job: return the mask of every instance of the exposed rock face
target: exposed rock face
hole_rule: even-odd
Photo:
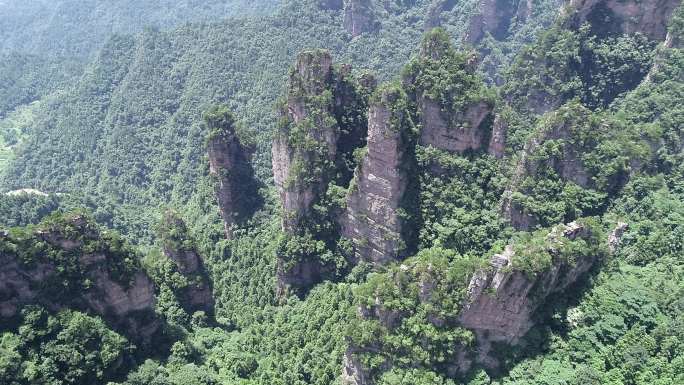
[[[379,264],[383,264],[407,255],[416,235],[407,232],[407,222],[411,218],[402,218],[399,210],[409,213],[415,205],[411,201],[416,188],[411,170],[415,170],[414,142],[411,130],[407,123],[406,111],[400,107],[406,102],[401,90],[395,89],[381,91],[378,101],[371,104],[368,119],[368,130],[367,151],[356,171],[353,187],[347,198],[347,209],[342,220],[342,236],[353,241],[356,259]]]
[[[178,293],[179,300],[183,308],[190,314],[200,310],[212,316],[214,312],[214,301],[211,281],[204,265],[204,261],[194,247],[194,242],[189,238],[186,226],[182,219],[172,212],[168,210],[164,216],[164,222],[160,236],[163,254],[175,263],[177,270],[188,280],[189,284]]]
[[[214,299],[212,293],[212,287],[210,282],[202,260],[199,255],[194,249],[186,250],[176,250],[164,249],[164,254],[173,261],[174,261],[183,275],[189,278],[190,283],[181,295],[180,301],[185,310],[190,314],[196,311],[203,311],[208,314],[213,314],[214,310]]]
[[[319,50],[301,53],[290,75],[286,105],[282,109],[282,125],[273,142],[272,153],[274,179],[280,195],[283,210],[282,229],[287,238],[298,237],[312,241],[322,240],[329,249],[333,248],[339,234],[333,212],[322,214],[314,210],[315,204],[325,198],[330,186],[334,185],[346,188],[353,176],[354,150],[364,145],[367,132],[367,122],[365,118],[367,96],[375,86],[375,80],[370,76],[362,76],[357,83],[350,75],[351,68],[347,66],[334,67],[329,52]],[[282,295],[291,287],[306,287],[317,281],[330,269],[314,254],[300,256],[279,255],[278,266],[278,292]],[[325,204],[330,210],[334,211],[330,204]]]
[[[572,263],[558,256],[556,250],[549,250],[554,257],[551,267],[533,276],[511,268],[512,260],[516,257],[513,248],[509,246],[504,253],[492,257],[491,268],[477,272],[469,283],[467,300],[459,318],[461,325],[476,332],[478,348],[476,360],[487,367],[494,368],[499,364],[491,355],[492,343],[497,342],[514,345],[534,326],[532,315],[551,295],[564,290],[584,276],[599,259],[600,255],[582,256]],[[547,237],[561,237],[571,240],[590,236],[586,227],[574,222],[567,225],[557,226]]]
[[[654,40],[662,40],[666,37],[668,21],[672,15],[673,11],[681,4],[681,0],[571,0],[568,8],[568,23],[576,28],[586,22],[590,24],[593,32],[600,36],[619,34],[630,34],[639,32]]]
[[[342,368],[341,383],[347,385],[369,385],[373,383],[366,371],[362,369],[362,365],[354,356],[354,351],[350,348],[345,353],[342,364]]]
[[[272,147],[272,160],[275,183],[278,189],[283,207],[283,230],[287,232],[295,232],[299,224],[309,213],[313,202],[326,188],[329,180],[322,175],[312,174],[313,169],[320,163],[334,163],[337,155],[337,142],[339,138],[339,128],[334,120],[330,121],[334,109],[333,100],[325,100],[315,104],[314,99],[323,97],[323,93],[334,88],[332,57],[325,51],[302,52],[298,58],[294,70],[290,75],[287,104],[283,112],[290,125],[302,124],[306,120],[310,121],[310,129],[303,133],[304,138],[291,138],[289,130],[282,130],[277,134]],[[305,146],[304,140],[311,142],[311,146]]]
[[[510,26],[516,16],[523,22],[529,16],[532,10],[532,0],[480,0],[478,7],[478,12],[471,17],[466,35],[464,41],[469,44],[475,45],[481,41],[487,33],[491,34],[496,40],[503,40],[508,35]]]
[[[390,309],[382,304],[382,288],[377,292],[374,302],[361,304],[357,309],[359,319],[375,321],[390,334],[397,327],[405,328],[404,319],[428,308],[435,312],[424,317],[437,330],[464,328],[474,333],[474,345],[453,341],[454,354],[443,365],[448,376],[455,377],[467,373],[475,362],[494,371],[500,364],[494,344],[517,345],[538,321],[540,307],[551,300],[552,296],[581,281],[598,262],[608,253],[609,245],[619,241],[619,234],[607,244],[600,233],[602,229],[588,221],[555,226],[549,233],[534,235],[543,237],[543,245],[530,251],[527,244],[508,245],[503,253],[492,256],[489,266],[482,268],[474,263],[468,271],[465,265],[452,271],[435,260],[421,264],[412,260],[390,271],[390,280],[395,280],[398,292],[415,283],[409,290],[423,306]],[[374,383],[374,376],[391,369],[395,365],[406,367],[400,361],[403,356],[394,351],[377,356],[380,367],[369,370],[357,358],[359,353],[386,353],[381,341],[358,347],[351,342],[343,361],[342,382],[349,385],[369,385]],[[449,297],[458,303],[455,308],[443,309],[435,299]],[[453,274],[463,274],[463,281],[447,283]],[[547,265],[530,264],[530,260],[546,260],[550,259]],[[574,250],[571,259],[566,254],[568,249]],[[420,368],[422,364],[416,362],[408,365]]]
[[[485,97],[463,97],[467,90],[473,94],[478,94],[484,86],[481,80],[474,74],[477,66],[477,56],[474,52],[467,56],[463,57],[456,53],[447,34],[439,29],[435,29],[427,34],[422,43],[419,58],[411,63],[403,81],[406,88],[414,91],[412,97],[415,101],[421,126],[419,144],[459,153],[471,150],[479,150],[488,145],[490,136],[493,102]],[[446,84],[450,83],[451,88],[458,89],[459,94],[444,94],[443,90],[436,90],[435,83]]]
[[[378,25],[373,10],[373,4],[371,0],[344,0],[344,26],[348,33],[355,37],[363,33],[377,31]]]
[[[478,150],[487,144],[489,135],[487,122],[493,108],[489,103],[482,101],[468,105],[462,110],[451,116],[446,116],[438,103],[425,96],[419,98],[420,119],[422,127],[419,141],[421,145],[431,146],[453,152],[462,153],[468,150]]]
[[[36,231],[30,238],[17,239],[4,232],[0,236],[0,318],[10,318],[16,316],[20,308],[27,304],[37,303],[53,311],[68,307],[96,314],[103,317],[111,326],[128,336],[146,343],[162,324],[155,314],[155,287],[149,277],[140,270],[124,272],[112,267],[115,258],[125,258],[121,255],[112,255],[112,249],[105,246],[95,247],[91,246],[104,241],[95,226],[79,215],[67,218],[69,233],[56,228],[48,228]],[[27,253],[30,249],[37,251],[30,262],[21,258],[12,251],[17,249]],[[52,260],[44,255],[55,255],[60,252],[66,260]],[[59,274],[69,274],[68,287],[63,287],[65,278]],[[136,259],[136,255],[124,256]],[[81,282],[75,282],[79,274]]]
[[[205,113],[205,121],[210,131],[207,143],[210,173],[216,180],[216,195],[220,213],[224,223],[226,238],[232,238],[232,228],[251,216],[260,205],[258,189],[250,159],[252,152],[252,148],[243,145],[235,132],[235,123],[232,116],[225,107],[217,107]]]
[[[508,124],[505,119],[501,115],[497,114],[494,119],[491,136],[488,147],[488,153],[493,156],[497,158],[501,158],[504,156],[505,152],[506,137],[508,128]]]
[[[434,0],[431,4],[426,17],[424,29],[426,30],[430,30],[441,25],[442,23],[442,13],[450,11],[454,8],[458,1],[456,0]]]

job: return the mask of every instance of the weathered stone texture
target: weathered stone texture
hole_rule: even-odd
[[[342,236],[353,241],[357,259],[379,264],[383,264],[404,256],[407,248],[404,230],[406,225],[399,212],[407,196],[410,180],[416,176],[409,174],[413,164],[411,139],[407,127],[401,125],[405,120],[404,111],[393,111],[393,105],[400,96],[398,92],[385,92],[380,97],[380,101],[372,104],[369,110],[367,151],[355,174],[354,184],[347,200],[347,209],[342,221]]]

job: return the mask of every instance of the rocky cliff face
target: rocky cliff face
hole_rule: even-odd
[[[309,213],[313,202],[327,187],[330,177],[324,173],[321,167],[327,164],[334,164],[337,154],[337,142],[339,138],[339,128],[333,117],[334,102],[331,95],[334,84],[332,61],[331,56],[325,50],[300,53],[289,80],[287,101],[282,113],[286,126],[278,132],[272,146],[272,160],[275,183],[278,189],[283,207],[283,230],[287,232],[295,232],[301,222]],[[303,129],[295,131],[296,125]]]
[[[478,5],[478,10],[470,19],[468,29],[464,38],[464,41],[469,44],[475,45],[481,41],[488,33],[497,40],[504,40],[508,35],[510,26],[514,21],[523,22],[532,14],[533,0],[481,0]]]
[[[681,0],[571,0],[566,11],[568,16],[567,23],[576,29],[587,21],[590,25],[594,34],[601,36],[620,34],[642,33],[652,39],[662,40],[666,37],[668,21],[677,7],[681,4]]]
[[[555,227],[547,237],[550,245],[548,251],[552,257],[552,263],[548,268],[532,274],[517,270],[515,260],[517,256],[513,246],[508,246],[504,252],[493,256],[488,269],[478,271],[471,279],[467,291],[467,298],[459,318],[460,325],[475,332],[477,344],[477,354],[473,359],[488,368],[495,369],[499,363],[492,355],[493,343],[502,343],[514,346],[534,325],[533,316],[536,310],[554,294],[563,291],[583,277],[601,258],[602,254],[593,254],[579,255],[576,260],[570,261],[561,255],[561,251],[553,246],[567,240],[588,239],[595,235],[584,225],[574,222],[569,224]],[[462,361],[459,366],[466,367]]]
[[[364,145],[367,132],[366,112],[368,95],[376,84],[371,76],[364,76],[358,81],[350,76],[350,66],[333,66],[331,55],[325,51],[308,51],[300,54],[289,79],[287,100],[282,109],[281,126],[273,142],[272,153],[274,179],[280,196],[283,210],[282,227],[286,244],[299,243],[306,239],[312,242],[322,241],[329,249],[334,248],[339,234],[336,223],[336,212],[332,204],[325,203],[329,210],[325,213],[314,210],[316,204],[325,199],[331,186],[347,187],[353,175],[354,159],[354,150]],[[328,269],[313,250],[307,250],[301,256],[279,255],[278,268],[278,285],[280,294],[286,292],[288,287],[305,287],[317,281]]]
[[[80,215],[68,215],[53,223],[40,225],[38,230],[25,230],[20,234],[0,231],[0,318],[10,318],[16,316],[20,308],[26,304],[37,303],[53,311],[68,307],[100,315],[114,328],[126,335],[144,343],[160,328],[161,322],[155,314],[155,288],[153,283],[137,264],[138,256],[122,247],[122,241],[106,233],[100,233],[93,224]]]
[[[344,0],[344,26],[348,33],[355,37],[363,33],[376,31],[379,27],[379,23],[376,21],[373,9],[373,4],[371,0]]]
[[[260,205],[260,200],[257,186],[250,160],[252,149],[242,144],[236,133],[234,119],[225,107],[216,107],[205,113],[205,122],[210,132],[207,141],[207,145],[210,173],[215,179],[216,183],[215,192],[220,213],[224,223],[226,237],[231,239],[233,227],[250,217]]]
[[[445,114],[439,104],[426,96],[421,96],[419,100],[420,120],[422,127],[419,143],[425,146],[431,146],[453,152],[462,153],[468,150],[478,150],[487,145],[489,134],[488,120],[492,110],[492,106],[484,101],[473,103],[452,114]]]
[[[523,242],[507,246],[504,252],[493,256],[487,266],[471,270],[440,265],[439,259],[429,261],[409,260],[389,275],[397,287],[392,290],[400,292],[405,289],[415,294],[407,303],[414,301],[431,306],[416,305],[420,310],[431,309],[435,314],[428,314],[425,322],[431,323],[435,334],[442,330],[466,330],[472,333],[475,342],[453,341],[449,361],[437,364],[450,376],[455,377],[468,371],[476,363],[494,371],[500,364],[494,344],[517,345],[536,323],[539,308],[554,296],[586,277],[589,272],[618,241],[625,225],[619,225],[613,233],[609,242],[604,241],[600,227],[588,220],[554,227],[551,231],[533,235],[543,237],[542,247],[536,248]],[[350,346],[344,357],[342,379],[346,385],[368,385],[376,383],[377,375],[399,365],[408,353],[401,350],[386,351],[381,338],[374,341],[372,346]],[[371,305],[365,304],[358,307],[358,318],[366,320],[373,320],[391,335],[393,328],[401,328],[406,335],[403,318],[418,316],[405,306],[400,310],[386,307],[383,302],[383,285],[374,288],[375,299]],[[364,353],[380,353],[380,366],[372,369],[364,367],[358,355]],[[457,308],[439,306],[452,303],[439,301],[451,297]],[[422,364],[416,362],[408,366],[420,368]],[[455,281],[452,274],[464,275]]]
[[[189,284],[179,295],[179,300],[184,309],[190,314],[200,310],[210,315],[214,313],[214,299],[212,293],[212,287],[210,282],[202,260],[198,253],[194,249],[186,250],[180,250],[164,249],[164,254],[175,263],[179,270],[179,272],[189,280]]]
[[[357,168],[347,200],[347,207],[342,220],[342,236],[351,240],[354,246],[356,259],[379,264],[383,264],[407,255],[410,250],[407,246],[415,243],[415,234],[410,233],[407,224],[412,218],[408,216],[417,204],[410,201],[415,198],[415,178],[412,171],[416,168],[413,150],[415,143],[405,107],[407,102],[402,90],[394,88],[382,90],[377,97],[377,101],[372,102],[368,116],[368,133],[367,148],[360,164]]]
[[[438,29],[427,34],[422,44],[419,57],[411,63],[403,82],[415,100],[421,127],[419,144],[458,153],[463,153],[470,150],[479,150],[487,147],[491,133],[492,112],[494,104],[492,100],[484,95],[484,84],[475,74],[477,55],[471,52],[465,55],[456,52],[451,45],[449,36]],[[438,89],[436,83],[440,84]]]
[[[489,143],[487,152],[491,155],[497,158],[502,158],[505,153],[505,149],[508,127],[508,123],[505,118],[500,114],[496,114],[493,123],[492,127],[492,131]]]

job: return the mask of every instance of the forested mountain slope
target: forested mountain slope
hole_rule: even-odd
[[[684,8],[678,0],[573,0],[562,5],[554,1],[293,1],[273,15],[111,37],[78,81],[31,108],[25,138],[13,154],[2,180],[4,190],[34,187],[52,194],[14,192],[0,197],[0,255],[5,262],[0,272],[13,278],[0,287],[0,309],[5,309],[0,339],[0,384],[182,384],[451,385],[554,384],[675,385],[684,382],[684,168],[682,160],[684,116]],[[122,329],[116,317],[88,301],[108,279],[133,292],[132,273],[145,282],[144,313],[130,318],[163,334],[150,347],[145,338]],[[72,303],[49,301],[51,293],[38,279],[44,272],[58,288],[75,289]],[[44,214],[86,205],[94,217],[84,213]],[[94,221],[121,230],[137,249]]]
[[[228,18],[271,13],[279,3],[275,0],[266,0],[255,2],[242,0],[178,1],[161,0],[143,1],[60,0],[38,0],[32,1],[4,0],[0,5],[0,34],[3,38],[0,44],[0,54],[15,52],[45,56],[70,57],[86,59],[114,34],[133,34],[149,27],[165,29],[189,22],[205,22]]]
[[[60,94],[80,79],[85,67],[110,38],[118,34],[128,35],[140,33],[144,30],[169,30],[189,22],[206,22],[259,15],[267,15],[277,10],[278,2],[266,0],[257,2],[233,0],[191,2],[183,1],[107,1],[95,0],[73,1],[25,1],[7,0],[0,3],[0,170],[4,169],[18,143],[28,134],[28,126],[32,124],[33,115],[42,101]]]
[[[139,35],[114,37],[107,42],[79,81],[43,102],[34,114],[33,128],[16,151],[16,160],[9,165],[2,185],[8,190],[32,186],[50,192],[81,191],[93,197],[103,212],[116,214],[114,219],[96,216],[100,220],[149,239],[151,214],[145,210],[173,201],[182,203],[191,197],[202,166],[201,145],[204,135],[199,123],[202,111],[215,102],[227,103],[247,129],[259,138],[262,150],[258,159],[263,177],[269,160],[266,148],[275,120],[272,106],[284,87],[284,73],[298,51],[308,48],[326,48],[357,68],[372,70],[382,79],[390,79],[408,59],[427,24],[436,22],[434,4],[428,1],[374,3],[375,29],[353,38],[345,28],[345,11],[340,1],[330,6],[315,1],[297,0],[288,2],[272,17],[250,18],[209,25],[188,25],[170,32],[149,30]],[[511,25],[511,33],[501,34],[502,43],[494,44],[498,54],[490,57],[497,62],[507,62],[503,59],[557,15],[555,1],[541,1],[530,8],[528,18]],[[446,4],[438,19],[459,41],[467,35],[470,18],[477,25],[478,2],[468,0]]]

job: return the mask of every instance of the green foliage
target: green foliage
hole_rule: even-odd
[[[224,1],[212,1],[189,7],[157,7],[155,2],[133,5],[129,2],[92,6],[80,2],[25,5],[15,0],[10,9],[19,9],[21,17],[12,12],[2,15],[11,20],[32,19],[24,26],[51,20],[46,35],[27,29],[41,41],[36,48],[45,52],[46,37],[62,36],[59,31],[74,33],[79,38],[61,39],[50,47],[60,51],[88,51],[95,44],[98,48],[78,79],[68,78],[67,85],[56,87],[59,91],[42,100],[33,113],[35,121],[21,145],[15,148],[6,176],[0,183],[3,189],[35,188],[47,192],[67,192],[85,196],[98,222],[120,231],[134,243],[153,244],[155,219],[160,206],[182,207],[195,198],[205,172],[202,141],[208,133],[202,128],[202,114],[211,105],[226,104],[256,143],[255,169],[258,180],[267,181],[270,176],[270,145],[278,118],[271,107],[284,90],[288,65],[299,51],[316,47],[328,49],[338,61],[352,63],[356,71],[372,70],[382,80],[391,79],[405,64],[419,45],[430,1],[374,3],[382,28],[376,33],[363,34],[351,40],[343,27],[343,10],[321,10],[317,1],[288,0],[276,11],[269,3],[256,5],[237,2],[223,12]],[[124,32],[138,31],[142,23],[174,14],[173,22],[165,19],[157,23],[163,30],[147,29],[134,36],[122,34],[107,38],[98,33],[91,33],[91,27],[114,14],[116,9],[135,9],[136,22],[114,23],[114,30]],[[449,11],[449,34],[459,42],[465,30],[473,5],[464,1]],[[220,23],[190,24],[169,31],[162,28],[187,20],[207,20],[211,17],[247,12],[256,9],[273,15],[229,20]],[[339,112],[342,131],[360,121],[359,112],[366,113],[364,107]],[[510,28],[514,32],[529,24],[539,27],[537,16],[548,11],[551,0],[545,0],[529,21]],[[13,38],[24,29],[17,28],[2,45],[17,41],[31,44],[32,38]],[[87,22],[67,23],[72,16]]]
[[[305,302],[292,298],[292,302],[280,307],[266,306],[258,312],[258,317],[246,324],[240,332],[229,333],[220,329],[203,328],[195,331],[189,338],[189,345],[176,347],[167,365],[161,367],[150,360],[129,376],[126,385],[159,384],[184,385],[179,379],[184,377],[195,382],[201,379],[208,384],[218,383],[260,385],[302,385],[306,384],[327,385],[335,382],[341,371],[341,362],[345,347],[343,339],[344,325],[348,324],[351,311],[352,294],[349,285],[322,284],[312,290]]]
[[[53,315],[39,307],[26,307],[21,314],[21,324],[16,332],[4,332],[0,337],[0,384],[13,385],[91,384],[104,382],[116,378],[130,369],[133,347],[125,338],[108,329],[102,320],[75,311],[65,310]]]
[[[390,266],[387,272],[370,274],[366,282],[354,289],[355,303],[362,308],[361,315],[349,327],[347,332],[351,342],[356,348],[364,349],[356,354],[363,366],[374,376],[393,383],[399,379],[396,373],[382,374],[385,369],[385,363],[390,362],[397,368],[411,368],[417,366],[429,370],[443,369],[455,359],[459,347],[469,346],[475,339],[470,331],[458,327],[456,322],[470,277],[482,262],[477,258],[460,256],[452,250],[440,248],[422,249],[415,257],[407,259],[400,265]],[[440,378],[433,373],[429,376]]]
[[[601,38],[591,35],[589,25],[584,26],[577,31],[564,28],[559,23],[542,35],[537,43],[527,46],[515,60],[506,75],[506,81],[503,90],[505,97],[513,103],[519,111],[529,110],[539,114],[555,109],[568,100],[578,98],[587,106],[593,108],[608,106],[616,97],[638,85],[648,71],[652,63],[655,43],[638,34]]]
[[[425,34],[420,49],[420,55],[412,60],[405,68],[402,74],[408,93],[415,98],[421,95],[440,104],[441,108],[453,119],[452,123],[457,125],[456,119],[462,119],[457,114],[469,105],[484,102],[493,105],[494,93],[485,86],[480,76],[475,73],[476,52],[457,51],[451,42],[451,37],[442,28],[436,28]]]
[[[486,253],[497,239],[505,238],[505,225],[499,214],[499,199],[505,187],[506,179],[502,177],[499,164],[492,157],[466,157],[448,153],[439,149],[419,147],[416,152],[421,171],[421,189],[420,194],[422,219],[425,223],[421,228],[420,240],[422,247],[439,246],[453,249],[460,253]]]
[[[15,2],[0,19],[23,20],[29,12],[49,21],[45,34],[75,23],[79,39],[64,38],[50,49],[80,55],[102,45],[79,80],[83,63],[70,59],[14,56],[0,65],[0,83],[12,85],[0,91],[0,126],[9,163],[2,190],[32,187],[51,192],[68,192],[94,211],[95,219],[118,229],[140,244],[161,244],[181,251],[195,246],[205,257],[215,287],[217,328],[206,327],[205,315],[184,312],[175,291],[190,284],[160,252],[146,252],[145,267],[160,285],[157,304],[167,319],[186,330],[167,330],[176,341],[170,356],[146,361],[131,372],[130,345],[95,318],[68,310],[54,316],[38,310],[25,311],[21,328],[0,335],[0,384],[98,384],[127,376],[126,385],[169,384],[327,385],[338,381],[343,355],[350,341],[362,350],[355,355],[380,384],[455,384],[447,377],[461,347],[470,348],[475,336],[456,322],[472,272],[509,239],[511,233],[500,214],[500,198],[513,177],[509,158],[499,161],[482,154],[458,156],[430,149],[417,148],[420,210],[424,223],[411,219],[420,234],[419,254],[379,272],[359,265],[344,283],[318,284],[304,299],[287,298],[282,306],[275,306],[275,254],[326,261],[345,273],[344,244],[335,240],[337,211],[343,207],[346,184],[363,153],[362,145],[342,140],[345,156],[307,170],[303,156],[294,174],[303,180],[336,169],[315,207],[309,231],[282,240],[274,188],[264,188],[265,207],[229,240],[224,239],[202,145],[210,131],[200,118],[209,105],[225,104],[209,111],[207,116],[244,122],[246,136],[256,145],[255,168],[260,181],[270,178],[269,148],[277,118],[270,107],[283,89],[287,64],[304,48],[325,47],[341,60],[375,70],[384,81],[405,64],[420,39],[430,1],[393,1],[369,5],[382,25],[378,32],[349,39],[341,24],[342,10],[317,8],[319,2],[292,0],[270,17],[181,26],[174,31],[146,30],[135,36],[104,37],[90,29],[112,14],[78,1],[52,19],[41,10],[67,6],[59,1],[22,6]],[[629,228],[610,265],[605,266],[585,293],[568,294],[575,301],[568,310],[559,299],[553,319],[542,319],[535,330],[542,342],[526,339],[494,380],[477,367],[468,384],[568,384],[675,385],[684,382],[682,282],[684,171],[682,155],[682,50],[654,46],[641,36],[595,37],[588,30],[568,31],[558,25],[518,57],[503,87],[505,120],[509,124],[507,154],[516,154],[530,138],[540,144],[528,154],[527,172],[513,198],[546,227],[590,215],[602,216],[602,223],[629,222]],[[60,266],[59,281],[45,283],[54,294],[67,297],[88,287],[74,261],[93,252],[107,254],[107,270],[123,282],[138,266],[139,254],[109,231],[100,233],[101,242],[83,234],[67,217],[54,216],[32,229],[15,229],[0,241],[0,252],[17,255],[28,263],[47,260]],[[447,58],[417,56],[405,73],[448,111],[457,111],[469,102],[495,100],[471,68],[470,54],[457,53],[449,43],[468,29],[475,2],[458,1],[441,16],[446,29],[429,32],[425,49]],[[517,234],[515,268],[532,273],[548,268],[555,257],[569,262],[606,253],[598,231],[572,241],[546,238],[546,233]],[[506,67],[522,42],[532,38],[557,12],[556,1],[539,1],[528,22],[516,21],[485,37],[482,68],[489,80],[501,82],[496,68]],[[0,197],[1,224],[12,226],[37,222],[58,202],[45,198]],[[115,31],[132,32],[164,13],[162,28],[177,24],[166,17],[184,12],[182,20],[205,20],[206,13],[219,14],[216,1],[181,9],[144,4],[136,22],[113,26]],[[325,124],[334,119],[342,137],[364,122],[369,91],[345,82],[346,92],[362,95],[361,101],[312,116]],[[35,236],[38,229],[83,242],[71,252],[61,252]],[[286,128],[299,146],[318,154],[321,143],[305,136],[313,121]],[[169,205],[178,209],[155,235],[158,209]],[[576,160],[589,177],[562,172],[559,163]],[[329,93],[311,102],[314,107],[337,105]],[[1,47],[17,47],[21,31],[8,34]],[[41,51],[47,45],[29,28],[36,37],[23,41]],[[681,35],[681,8],[671,28],[674,37]],[[648,80],[629,93],[644,76],[654,61]],[[566,135],[546,137],[560,126]],[[359,318],[357,304],[371,316]],[[538,120],[534,113],[554,111]],[[89,221],[85,230],[100,231]]]
[[[673,194],[665,187],[663,177],[642,177],[632,180],[626,187],[623,195],[615,204],[615,213],[630,223],[630,231],[626,234],[621,248],[618,255],[627,262],[636,265],[644,265],[656,261],[677,260],[684,249],[682,234],[684,230],[684,206],[681,202],[681,198]]]
[[[566,228],[562,224],[550,230],[543,229],[530,233],[518,233],[513,239],[513,248],[514,256],[511,261],[511,265],[514,270],[522,271],[529,275],[533,276],[561,263],[573,265],[583,260],[601,259],[607,255],[606,240],[602,226],[595,218],[583,218],[575,222],[583,230],[573,239],[562,236]]]
[[[606,210],[608,203],[624,184],[635,166],[642,165],[650,160],[651,150],[647,142],[642,139],[636,129],[621,117],[610,114],[591,112],[577,101],[573,101],[542,117],[538,123],[538,127],[530,140],[522,159],[525,171],[514,177],[515,189],[511,196],[512,204],[531,218],[533,223],[546,227],[559,223],[566,223],[583,216],[600,215]]]
[[[43,195],[27,193],[21,193],[14,195],[0,195],[0,226],[11,227],[25,226],[31,224],[37,224],[43,218],[57,209],[60,205],[60,198],[55,195]]]
[[[103,262],[109,277],[127,287],[131,282],[134,274],[140,269],[139,254],[114,231],[102,231],[82,212],[61,213],[57,212],[48,216],[36,226],[12,228],[5,237],[0,238],[0,252],[8,256],[13,257],[29,268],[41,263],[49,263],[55,267],[55,273],[48,276],[39,289],[40,293],[46,298],[53,300],[62,299],[70,299],[78,293],[88,290],[92,284],[88,275],[89,266],[81,263],[82,256],[104,256]]]
[[[189,22],[205,22],[225,18],[250,15],[269,14],[277,8],[277,1],[269,0],[262,1],[257,4],[243,0],[210,0],[199,3],[156,0],[143,3],[132,1],[125,1],[114,3],[103,3],[97,0],[80,0],[76,1],[58,0],[47,2],[26,3],[18,0],[3,2],[3,13],[0,19],[0,32],[5,38],[0,44],[0,52],[4,53],[13,51],[69,57],[86,58],[113,34],[135,34],[150,26],[169,28]]]

